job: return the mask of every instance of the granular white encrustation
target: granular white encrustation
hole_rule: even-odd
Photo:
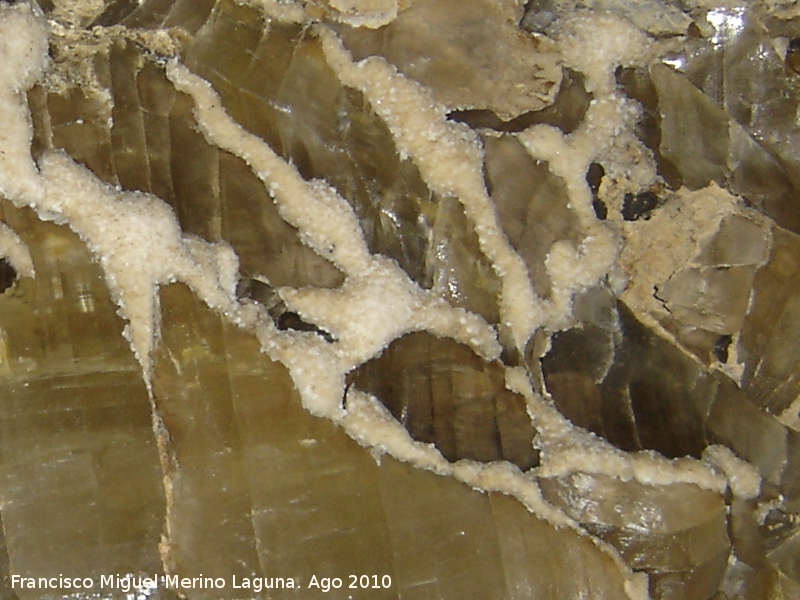
[[[501,354],[496,331],[480,316],[452,306],[431,291],[420,288],[393,260],[370,254],[360,224],[348,202],[324,181],[306,181],[292,164],[278,156],[264,141],[246,131],[226,113],[213,87],[174,60],[166,71],[175,88],[191,96],[198,125],[208,142],[245,160],[273,197],[282,218],[299,229],[303,241],[346,274],[340,289],[279,289],[288,307],[333,334],[333,344],[312,333],[279,331],[264,311],[235,298],[239,259],[227,243],[209,243],[182,231],[169,205],[153,195],[124,191],[103,183],[63,152],[45,152],[37,165],[31,157],[32,126],[24,92],[40,77],[47,62],[47,29],[27,5],[0,5],[0,148],[0,193],[16,205],[34,208],[41,218],[66,224],[80,235],[102,267],[109,289],[127,325],[125,334],[148,382],[160,321],[159,286],[178,281],[186,283],[205,303],[231,321],[256,333],[264,351],[287,366],[308,411],[335,420],[355,439],[376,451],[458,479],[479,490],[508,493],[551,524],[579,529],[577,523],[542,500],[536,476],[560,476],[582,470],[655,486],[681,481],[722,492],[727,484],[739,497],[754,497],[760,484],[756,471],[723,447],[709,447],[702,461],[688,459],[669,460],[650,452],[626,453],[571,423],[533,389],[526,370],[507,368],[506,386],[524,396],[537,436],[542,464],[528,474],[507,463],[447,462],[434,447],[414,441],[374,398],[351,389],[343,406],[346,373],[378,354],[402,334],[423,330],[464,343],[489,360]],[[543,158],[566,183],[572,207],[584,230],[580,244],[557,242],[548,253],[547,268],[556,289],[549,304],[536,296],[524,264],[504,235],[482,178],[483,152],[476,135],[466,127],[447,120],[445,108],[435,103],[426,89],[402,76],[380,57],[355,63],[330,29],[318,29],[327,62],[345,85],[360,90],[389,128],[401,155],[412,158],[429,187],[439,195],[459,199],[474,227],[482,250],[502,282],[501,317],[520,349],[538,327],[560,327],[569,318],[573,293],[597,282],[614,268],[621,243],[615,232],[595,219],[584,174],[591,161],[614,151],[614,143],[629,140],[637,108],[617,95],[613,81],[615,67],[644,62],[649,40],[634,27],[621,19],[586,11],[560,25],[558,37],[566,64],[586,75],[587,88],[596,95],[583,123],[570,136],[542,125],[518,134],[531,156]],[[0,223],[0,251],[22,275],[34,275],[30,254],[14,232]],[[627,577],[630,598],[646,596],[646,582],[630,570],[610,546],[597,542]],[[296,19],[299,4],[262,1],[288,11]],[[637,176],[644,182],[654,175],[648,162]],[[337,2],[338,10],[357,4]]]

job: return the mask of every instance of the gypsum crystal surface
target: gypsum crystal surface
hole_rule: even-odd
[[[747,59],[782,89],[793,89],[792,71],[773,68],[776,55],[791,64],[792,15],[778,4],[722,11],[705,6],[526,5],[472,2],[461,12],[445,1],[264,3],[150,2],[43,2],[44,18],[4,5],[0,23],[16,32],[3,78],[2,253],[21,278],[0,297],[4,393],[2,537],[4,595],[42,598],[42,591],[11,588],[12,575],[147,573],[232,577],[294,576],[304,586],[312,574],[388,573],[393,587],[361,592],[362,597],[477,598],[547,597],[774,598],[798,597],[798,416],[795,367],[794,274],[798,259],[791,188],[791,127],[765,115],[752,122],[723,95],[682,66],[711,54],[705,73],[736,78],[723,57],[768,41]],[[242,597],[228,589],[179,589],[188,598]],[[50,58],[41,76],[24,71],[42,52],[45,26]],[[316,591],[278,589],[268,597],[315,597]],[[672,17],[667,32],[647,11]]]

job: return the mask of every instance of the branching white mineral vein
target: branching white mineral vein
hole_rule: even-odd
[[[532,389],[525,371],[507,368],[507,387],[526,397],[530,415],[539,434],[541,466],[526,475],[508,463],[447,462],[435,448],[413,441],[404,428],[372,396],[350,389],[346,411],[342,404],[345,375],[407,332],[424,330],[465,343],[490,360],[501,353],[495,331],[479,316],[451,306],[433,292],[420,289],[394,261],[369,253],[359,222],[346,200],[324,181],[305,181],[294,167],[228,116],[212,86],[175,60],[168,65],[167,75],[177,90],[189,95],[194,102],[196,119],[208,142],[245,160],[273,197],[283,218],[299,229],[306,244],[346,273],[340,290],[281,288],[280,295],[292,309],[335,335],[335,344],[310,334],[279,331],[261,308],[237,300],[238,259],[228,244],[207,242],[182,232],[171,208],[156,196],[113,189],[63,152],[46,152],[37,166],[31,155],[32,126],[24,92],[40,77],[46,62],[47,36],[43,22],[25,5],[0,7],[0,149],[0,192],[16,205],[33,208],[42,219],[65,223],[81,236],[102,267],[106,281],[126,325],[125,333],[150,389],[151,357],[160,333],[159,285],[183,281],[209,306],[233,322],[256,332],[265,352],[288,367],[307,411],[337,421],[352,437],[373,450],[462,481],[474,488],[511,495],[548,522],[584,533],[577,523],[544,500],[535,478],[561,476],[579,471],[650,484],[689,482],[721,493],[727,485],[742,498],[758,494],[759,477],[724,447],[711,447],[701,461],[690,459],[668,460],[650,453],[628,454],[574,426]],[[421,86],[400,75],[392,65],[378,57],[355,63],[332,31],[318,27],[326,59],[343,84],[362,91],[391,132],[400,153],[413,159],[429,187],[443,197],[458,197],[474,225],[480,244],[502,281],[501,317],[520,349],[538,326],[559,324],[569,315],[572,293],[603,278],[617,258],[618,239],[594,218],[584,175],[589,163],[628,137],[634,111],[614,90],[613,71],[618,65],[639,62],[645,42],[632,26],[584,15],[562,29],[564,48],[593,47],[585,38],[609,27],[622,42],[585,53],[566,52],[566,62],[587,75],[587,88],[597,95],[582,124],[570,137],[548,127],[534,127],[518,136],[532,156],[548,160],[552,171],[566,181],[573,207],[585,231],[581,248],[556,243],[547,262],[557,292],[550,304],[536,297],[523,262],[503,235],[482,178],[483,152],[472,130],[447,121],[443,110]],[[34,275],[30,253],[12,231],[0,223],[0,251],[22,275]],[[593,538],[627,576],[629,597],[646,597],[646,580],[632,572],[612,547]],[[651,166],[639,174],[643,181],[655,176]]]
[[[501,229],[491,201],[486,191],[482,175],[483,153],[476,135],[469,128],[447,121],[444,107],[435,102],[429,92],[419,84],[403,76],[389,63],[381,57],[371,57],[356,63],[332,31],[320,26],[319,31],[327,62],[345,85],[361,91],[390,130],[401,156],[411,158],[428,186],[442,197],[455,197],[462,203],[469,218],[474,223],[481,250],[490,260],[502,283],[500,303],[501,321],[511,332],[516,345],[521,348],[544,319],[540,300],[535,295],[522,259],[514,251]]]
[[[275,200],[282,217],[298,228],[315,252],[332,260],[347,276],[342,288],[335,290],[308,288],[299,290],[281,289],[282,296],[292,308],[334,334],[338,341],[332,346],[317,339],[296,337],[284,344],[272,328],[260,328],[263,345],[274,357],[289,366],[302,391],[305,406],[316,414],[332,416],[339,412],[342,386],[325,384],[301,385],[310,378],[309,355],[336,365],[330,381],[340,382],[346,372],[377,354],[393,340],[405,333],[422,329],[467,343],[486,358],[496,358],[500,351],[494,330],[479,316],[451,306],[431,291],[422,290],[392,261],[368,252],[361,228],[347,201],[328,185],[319,181],[306,182],[293,166],[281,158],[261,139],[247,132],[227,114],[212,87],[175,60],[167,66],[167,75],[177,89],[191,96],[195,103],[195,114],[201,129],[209,142],[244,159],[263,182]],[[297,378],[299,368],[305,375]],[[317,372],[331,372],[330,367]]]
[[[23,92],[34,83],[42,71],[46,60],[47,38],[45,25],[24,4],[16,7],[0,6],[0,37],[5,45],[4,66],[6,74],[0,94],[0,107],[5,125],[0,140],[0,191],[16,205],[32,207],[42,219],[65,223],[83,239],[100,264],[113,297],[127,323],[124,334],[141,366],[146,385],[150,388],[151,354],[158,337],[160,319],[158,286],[184,280],[210,307],[227,313],[236,321],[239,311],[234,292],[238,273],[238,259],[227,244],[210,244],[193,236],[182,234],[172,211],[163,201],[151,195],[120,191],[102,182],[92,173],[61,152],[46,152],[37,167],[31,156],[30,147],[32,136],[30,117]]]

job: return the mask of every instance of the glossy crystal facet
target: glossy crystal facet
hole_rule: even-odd
[[[0,114],[5,122],[0,163],[0,443],[0,598],[149,598],[535,598],[780,599],[800,597],[800,294],[797,20],[790,4],[764,1],[742,5],[659,1],[320,0],[240,3],[233,0],[46,0],[0,5]],[[195,272],[220,287],[215,297],[177,268],[122,292],[106,252],[129,272],[152,273],[134,251],[123,207],[138,202],[172,218]],[[49,54],[42,73],[21,84],[14,69],[35,56],[24,44],[30,23],[41,23]],[[19,577],[86,577],[99,583],[93,592],[20,587]],[[123,592],[113,576],[156,576],[154,588]],[[166,241],[141,235],[159,261],[177,260]],[[55,198],[78,187],[84,205],[69,214]],[[133,325],[150,334],[150,355],[134,354]],[[91,219],[119,243],[99,244],[79,218]],[[220,586],[169,583],[165,576],[220,578]],[[342,577],[343,585],[323,592],[312,583],[324,577]],[[349,588],[349,575],[369,575],[369,589]],[[149,298],[143,314],[129,310],[131,298]],[[100,191],[113,210],[91,212]]]

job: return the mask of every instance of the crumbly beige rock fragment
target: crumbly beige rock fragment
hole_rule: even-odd
[[[719,227],[721,220],[728,214],[739,213],[738,199],[712,183],[710,187],[695,192],[683,191],[673,197],[652,219],[642,222],[637,221],[626,224],[626,238],[619,262],[621,268],[627,275],[629,283],[623,297],[629,304],[655,314],[666,314],[663,307],[653,294],[653,290],[664,283],[676,272],[691,262],[701,251],[700,241],[709,238]]]

